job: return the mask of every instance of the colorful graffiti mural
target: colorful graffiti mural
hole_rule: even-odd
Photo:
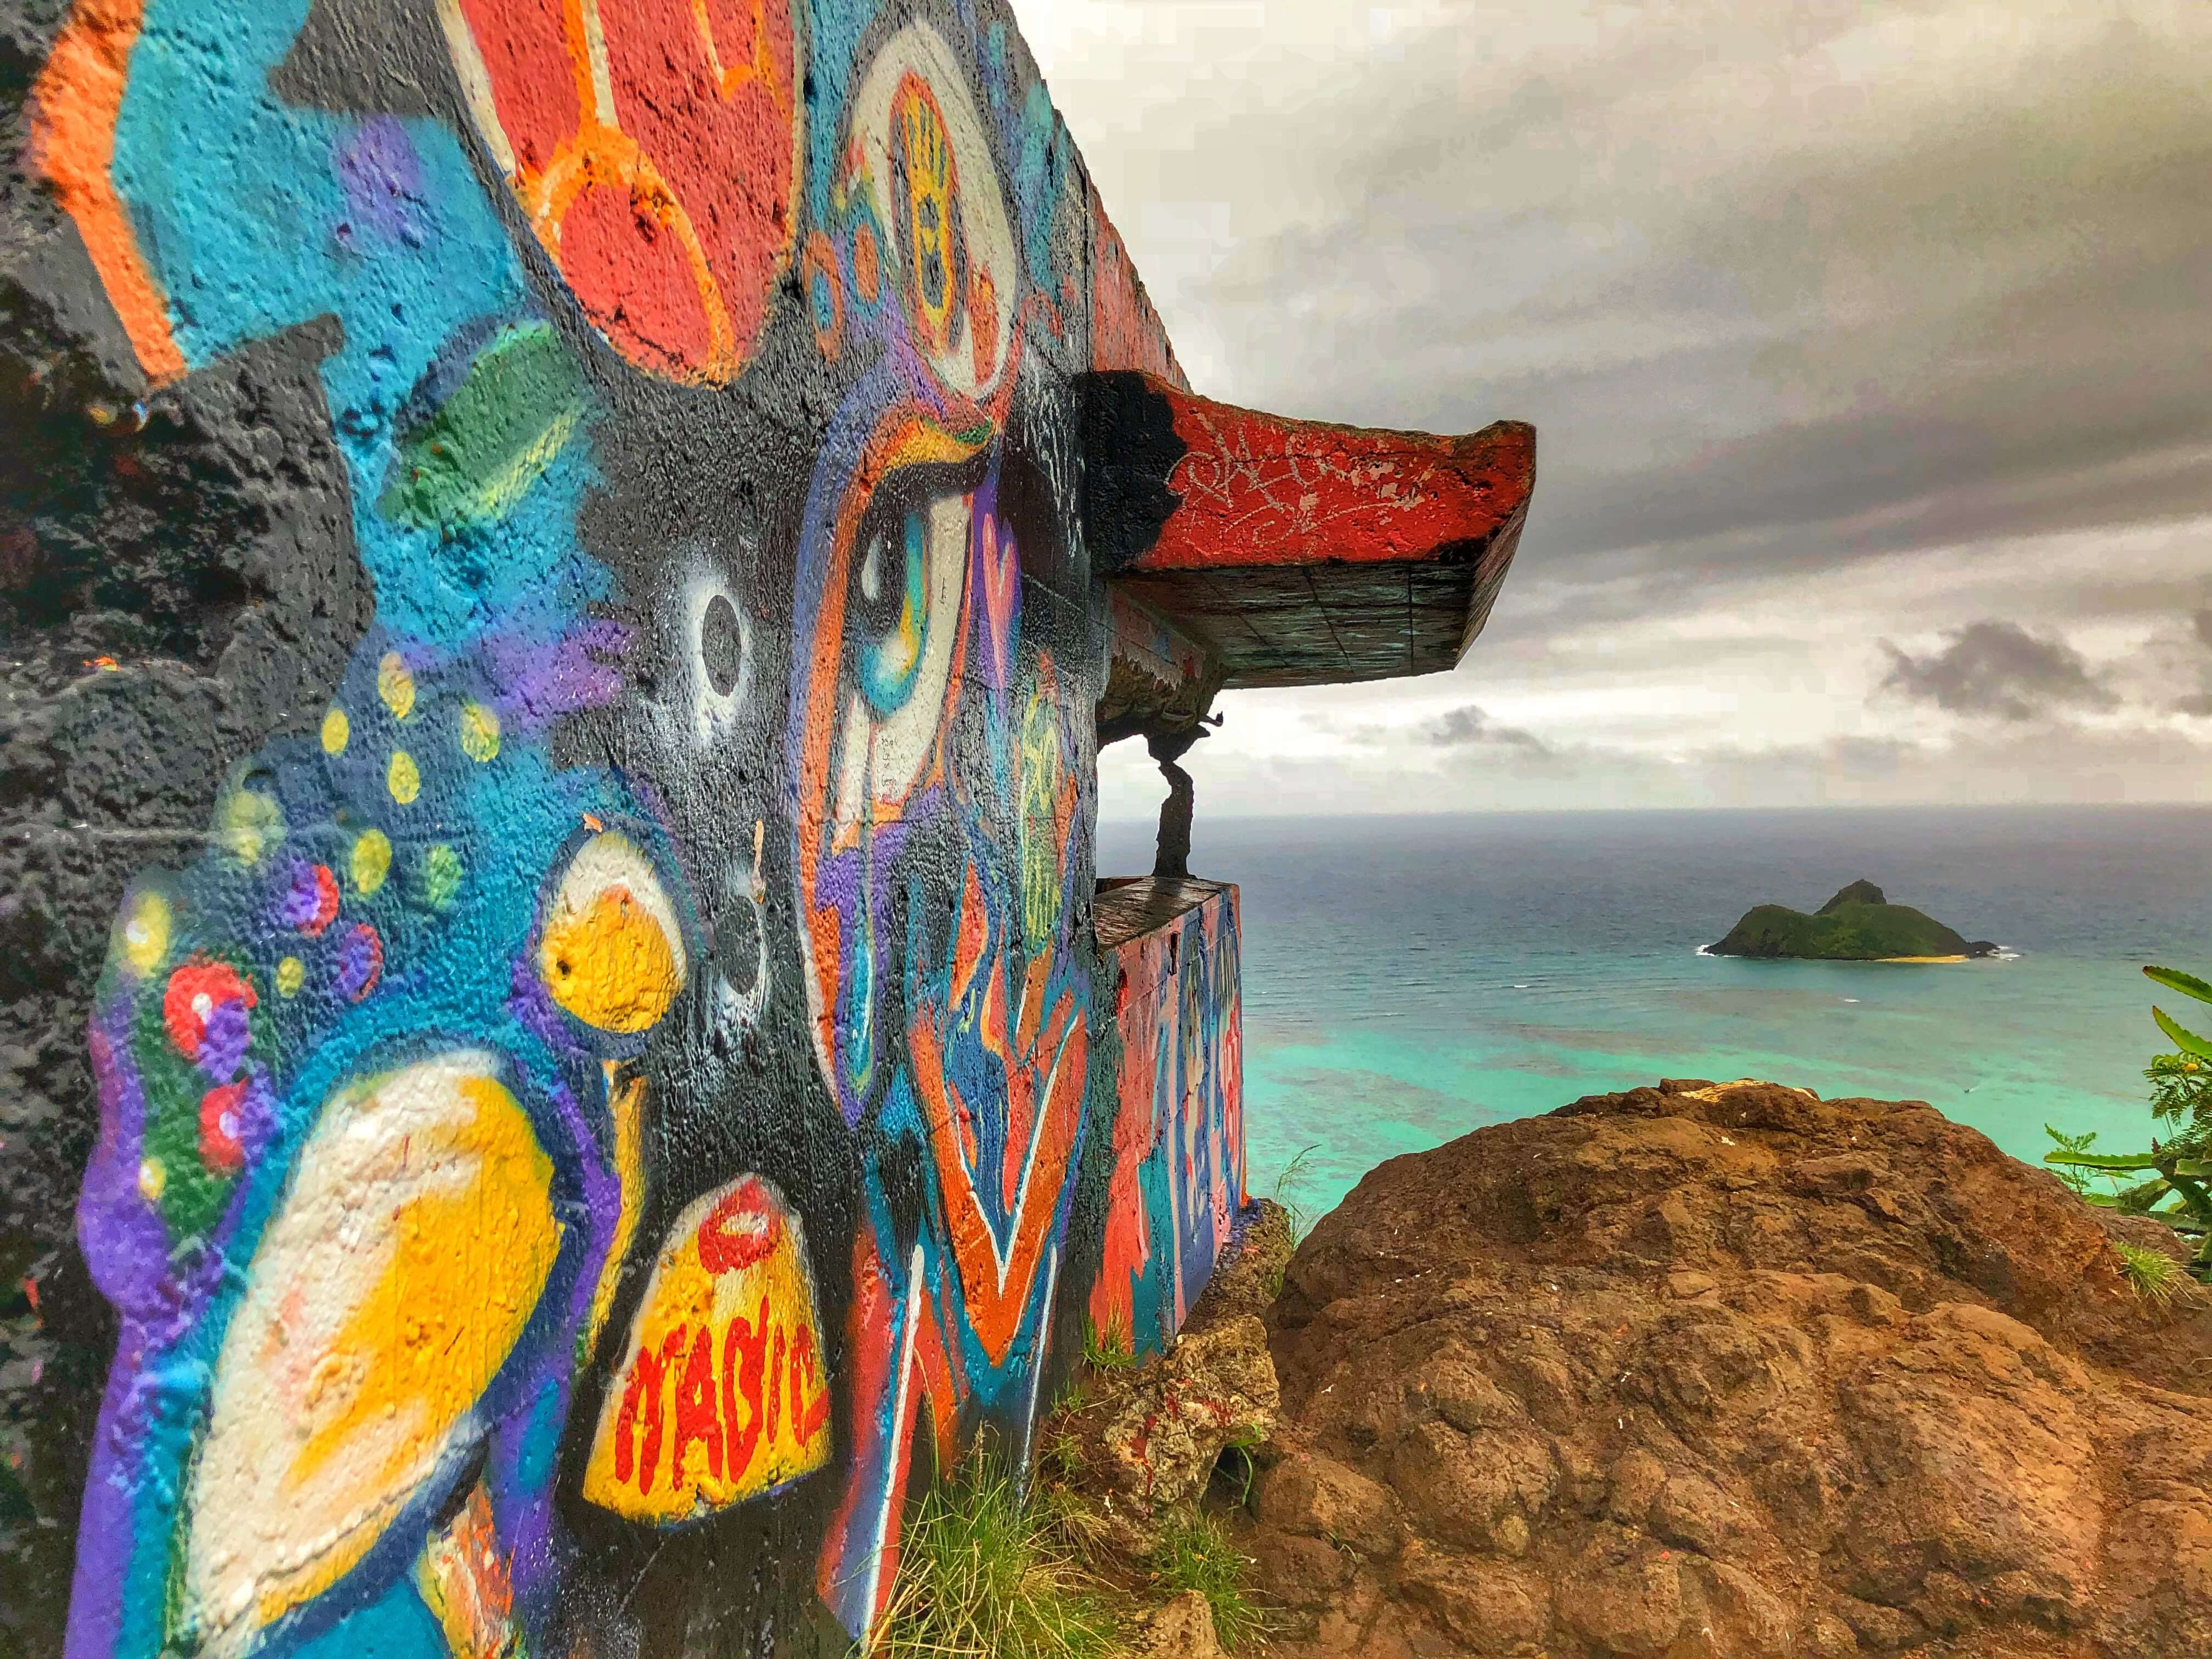
[[[1116,978],[1115,1002],[1123,1048],[1111,1133],[1113,1158],[1103,1259],[1089,1297],[1088,1317],[1094,1330],[1138,1355],[1162,1351],[1177,1332],[1246,1206],[1242,1075],[1240,945],[1237,888],[1218,884],[1144,878],[1107,887],[1098,899],[1098,933]]]
[[[89,1032],[102,1118],[76,1212],[85,1261],[121,1322],[84,1486],[65,1640],[76,1658],[825,1650],[866,1638],[890,1591],[910,1486],[984,1432],[1024,1453],[1050,1370],[1097,1310],[1157,1341],[1196,1291],[1241,1193],[1233,898],[1107,973],[1091,928],[1095,732],[1111,626],[1079,522],[1079,372],[1174,361],[1115,241],[1101,323],[1091,248],[1110,232],[1003,7],[806,0],[562,6],[502,0],[76,0],[29,90],[27,158],[82,248],[150,397],[263,353],[319,386],[349,500],[340,535],[374,589],[374,615],[332,697],[231,763],[202,850],[134,880],[117,917]]]

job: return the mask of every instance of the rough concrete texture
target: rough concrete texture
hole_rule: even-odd
[[[2060,1187],[1922,1103],[1831,1100],[1766,1084],[1668,1084],[1589,1100],[1382,1165],[1302,1245],[1273,1317],[1285,1426],[1265,1457],[1246,1546],[1291,1621],[1273,1649],[1288,1658],[1464,1654],[1574,1659],[1896,1653],[2179,1659],[2212,1649],[2212,1310],[2199,1298],[2163,1315],[2127,1288],[2097,1215]]]
[[[983,1432],[1023,1447],[1097,1296],[1173,1328],[1242,1200],[1235,1072],[1217,1051],[1236,1016],[1233,906],[1197,927],[1210,974],[1127,975],[1092,935],[1095,715],[1114,625],[1085,526],[1082,383],[1095,369],[1177,375],[1170,351],[1003,5],[838,0],[556,8],[471,0],[5,0],[0,6],[0,1647],[78,1656],[843,1652],[889,1594],[911,1480]],[[1119,1086],[1124,1019],[1146,1030],[1143,1086]]]

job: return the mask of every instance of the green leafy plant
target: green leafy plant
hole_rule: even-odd
[[[1267,1617],[1245,1590],[1244,1578],[1250,1563],[1238,1550],[1218,1520],[1200,1511],[1186,1510],[1171,1512],[1161,1525],[1150,1561],[1154,1584],[1170,1595],[1194,1589],[1205,1596],[1221,1645],[1232,1649],[1264,1639]]]
[[[2058,1179],[2079,1197],[2088,1199],[2094,1189],[2093,1177],[2086,1170],[2061,1164],[2053,1170]],[[2059,1152],[2071,1154],[2088,1152],[2098,1137],[2094,1131],[2079,1135],[2068,1135],[2045,1123],[2045,1133],[2055,1142]]]
[[[897,1578],[870,1652],[890,1659],[1104,1659],[1120,1648],[1116,1626],[1058,1538],[1057,1518],[1048,1504],[1033,1500],[997,1461],[981,1454],[929,1490],[905,1529]]]
[[[2154,1006],[2153,1019],[2177,1051],[2155,1057],[2145,1072],[2154,1118],[2172,1129],[2166,1140],[2153,1135],[2149,1151],[2138,1154],[2100,1154],[2088,1150],[2095,1136],[2069,1137],[2047,1129],[2059,1146],[2044,1157],[2088,1203],[2127,1213],[2153,1215],[2200,1243],[2189,1271],[2197,1279],[2212,1281],[2212,1040],[2197,1034]],[[2179,970],[2147,966],[2142,971],[2156,983],[2199,1001],[2212,1005],[2212,983]],[[2106,1194],[2087,1190],[2092,1174],[2103,1174],[2115,1189]],[[2123,1176],[2140,1177],[2123,1186],[2118,1179]],[[2130,1267],[2130,1281],[2143,1288]]]
[[[2156,1057],[2144,1073],[2152,1085],[2153,1112],[2166,1121],[2188,1123],[2187,1138],[2200,1146],[2212,1137],[2212,1063],[2184,1051]]]

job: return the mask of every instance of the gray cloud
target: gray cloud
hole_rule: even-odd
[[[2212,286],[2212,8],[2197,0],[1695,0],[1597,10],[1510,0],[1417,0],[1375,9],[1331,0],[1036,0],[1085,18],[1049,66],[1057,94],[1200,392],[1302,416],[1456,432],[1512,416],[1540,428],[1540,484],[1515,570],[1452,693],[1415,683],[1336,708],[1395,732],[1378,750],[1491,802],[1674,803],[1800,795],[1812,799],[2014,799],[2014,785],[2054,800],[2204,792],[2155,768],[2181,713],[2211,718],[2212,382],[2202,297]],[[1257,704],[1231,741],[1350,779],[1365,763]],[[1887,746],[1924,730],[1928,708],[1989,721],[1956,741],[2033,737],[1985,758]],[[2104,711],[2094,737],[2042,717]]]
[[[2197,718],[2212,718],[2212,665],[2200,669],[2207,689],[2198,693],[2185,696],[2176,700],[2173,705],[2175,712]],[[2212,606],[2196,611],[2190,620],[2194,641],[2212,651]]]
[[[2010,622],[1986,619],[1954,632],[1942,650],[1917,658],[1884,641],[1881,646],[1892,663],[1882,688],[1955,714],[1988,715],[2022,722],[2063,710],[2108,710],[2119,705],[2119,696],[2094,674],[2081,654],[2057,636],[2039,636]]]
[[[1480,707],[1471,704],[1451,709],[1416,729],[1419,740],[1431,746],[1446,749],[1483,747],[1512,749],[1531,756],[1549,756],[1552,748],[1534,732],[1522,728],[1501,726]]]

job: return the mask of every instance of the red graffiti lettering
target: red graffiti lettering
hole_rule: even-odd
[[[684,1478],[686,1447],[695,1442],[705,1445],[708,1473],[719,1480],[723,1472],[723,1430],[716,1408],[713,1334],[702,1325],[693,1341],[676,1401],[674,1445],[672,1454],[672,1482],[681,1484]]]
[[[665,1338],[658,1352],[641,1346],[635,1353],[617,1423],[615,1451],[617,1480],[629,1481],[635,1466],[640,1492],[650,1492],[659,1463],[663,1434],[662,1385],[665,1376],[682,1348],[685,1328],[680,1325]],[[635,1448],[636,1462],[633,1466],[634,1437],[641,1416],[643,1424],[642,1448]]]
[[[734,1316],[724,1328],[679,1327],[654,1348],[641,1347],[635,1353],[616,1422],[613,1450],[614,1479],[641,1493],[651,1492],[664,1468],[672,1493],[700,1488],[707,1482],[743,1484],[757,1462],[772,1453],[788,1468],[787,1452],[806,1453],[827,1425],[831,1402],[817,1338],[808,1322],[785,1323],[763,1292],[751,1316]],[[704,1447],[704,1457],[690,1455],[694,1444]]]
[[[811,1441],[826,1422],[830,1407],[828,1393],[822,1382],[820,1362],[812,1330],[803,1327],[797,1333],[792,1349],[790,1391],[793,1403],[793,1423],[796,1438],[802,1446]],[[803,1413],[799,1403],[804,1397],[806,1401]],[[802,1377],[808,1387],[802,1389]]]
[[[763,1295],[757,1321],[734,1316],[724,1338],[722,1389],[729,1470],[733,1480],[750,1466],[761,1438],[763,1424],[762,1398],[763,1359],[768,1338],[769,1304]],[[741,1397],[746,1409],[743,1426],[739,1427],[738,1407]]]
[[[774,1333],[772,1357],[767,1368],[766,1386],[767,1397],[764,1417],[768,1437],[772,1443],[778,1433],[781,1401],[781,1389],[787,1344],[785,1332],[779,1327]]]

